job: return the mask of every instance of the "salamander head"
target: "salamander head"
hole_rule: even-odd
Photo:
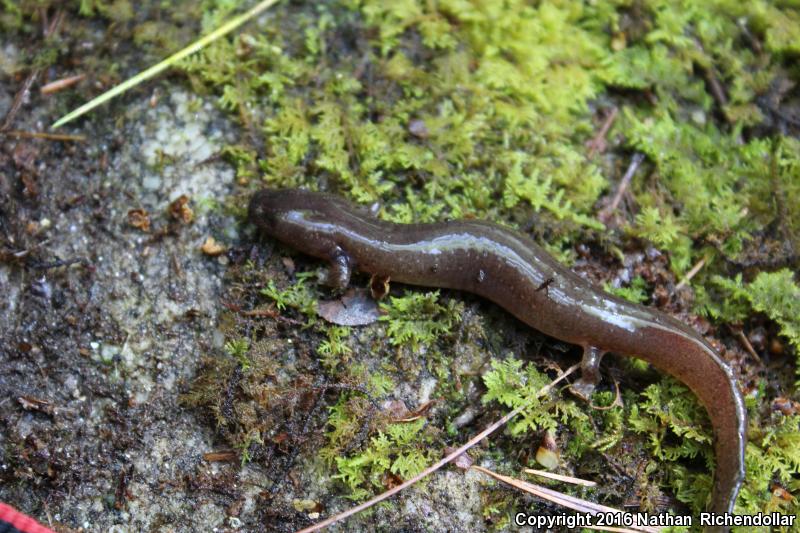
[[[284,195],[281,190],[263,189],[253,195],[249,204],[248,215],[249,220],[267,234],[272,235],[276,234],[281,216],[286,210],[286,202],[281,200]]]
[[[319,241],[326,238],[330,239],[332,233],[336,232],[336,224],[327,221],[335,217],[327,211],[335,212],[324,194],[314,192],[291,189],[262,189],[254,194],[249,205],[249,220],[264,233],[311,255],[318,255]]]

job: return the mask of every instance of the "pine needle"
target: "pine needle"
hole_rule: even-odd
[[[230,20],[212,32],[153,66],[141,72],[93,99],[59,119],[50,128],[55,129],[67,123],[101,105],[118,95],[151,78],[190,55],[198,51],[217,39],[225,35],[278,2],[278,0],[264,0],[246,12]]]
[[[522,470],[527,473],[573,484],[589,487],[594,487],[598,484],[596,482],[570,476],[567,476],[541,470],[526,468]]]
[[[594,514],[614,514],[625,515],[624,511],[572,496],[551,489],[497,473],[483,467],[473,465],[471,469],[481,472],[520,490],[524,491],[561,506],[569,508],[581,513]],[[615,532],[632,533],[642,532],[651,533],[659,533],[662,528],[649,526],[638,526],[634,529],[613,527],[601,527],[596,525],[592,528]]]

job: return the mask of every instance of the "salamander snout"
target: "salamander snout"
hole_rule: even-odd
[[[248,217],[250,221],[268,234],[274,234],[274,231],[278,217],[282,211],[280,197],[280,191],[266,189],[262,189],[253,195],[249,204],[248,213]]]

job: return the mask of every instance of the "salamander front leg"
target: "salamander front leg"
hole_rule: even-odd
[[[585,346],[583,357],[581,363],[581,377],[569,387],[572,393],[587,401],[591,396],[594,389],[601,379],[600,370],[600,364],[603,356],[606,352],[592,346]]]
[[[321,279],[322,283],[338,290],[343,290],[348,286],[352,271],[352,262],[350,258],[344,250],[337,246],[332,250],[329,259],[329,268],[327,272]]]

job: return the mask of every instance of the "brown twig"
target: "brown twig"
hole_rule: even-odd
[[[28,93],[31,87],[36,81],[40,73],[40,69],[35,69],[28,74],[23,82],[22,86],[16,94],[13,102],[6,115],[0,128],[0,131],[8,130],[12,124],[17,114],[21,108],[24,100]]]
[[[763,365],[763,361],[757,353],[747,337],[741,328],[729,326],[729,327],[743,346],[748,353],[759,363]]]
[[[399,485],[371,499],[323,521],[298,531],[297,533],[309,533],[320,530],[381,502],[410,486],[456,459],[482,440],[501,427],[530,405],[526,403],[519,406],[489,426],[466,443],[433,465],[427,468],[415,476]],[[574,364],[549,384],[538,391],[537,397],[543,395],[559,382],[578,369],[581,364]]]
[[[602,152],[606,144],[605,138],[617,116],[618,112],[618,107],[613,107],[606,117],[598,133],[587,143],[588,151],[587,157],[592,158],[597,152]]]
[[[282,315],[277,311],[270,308],[264,309],[256,309],[248,310],[242,309],[238,304],[222,301],[221,304],[228,309],[233,312],[244,316],[257,318],[261,317],[274,318],[282,322],[295,325],[304,325],[304,322],[293,319]]]
[[[704,257],[699,260],[686,275],[675,287],[675,291],[676,291],[687,285],[691,280],[704,266],[706,262],[706,258]]]
[[[726,106],[728,101],[724,88],[716,76],[712,68],[706,69],[706,77],[710,90],[720,109],[720,110],[724,110],[724,106]]]
[[[83,135],[58,134],[43,132],[30,132],[15,130],[9,131],[0,131],[0,134],[7,136],[21,138],[34,138],[57,141],[74,142],[86,142],[87,138]]]
[[[16,94],[12,104],[5,116],[2,125],[0,125],[0,132],[10,128],[13,122],[32,86],[39,77],[41,70],[37,68],[31,71],[26,77],[20,89]],[[64,18],[64,12],[60,9],[49,25],[45,23],[44,38],[46,39],[55,34]]]
[[[645,155],[640,152],[636,152],[633,156],[628,168],[626,172],[621,180],[612,202],[605,208],[601,210],[598,216],[601,222],[606,223],[618,206],[631,181],[633,176],[640,165],[644,160]]]
[[[763,48],[760,42],[752,33],[749,29],[745,18],[740,18],[737,23],[741,30],[743,35],[747,39],[750,44],[751,48],[759,55],[763,53]]]
[[[728,98],[724,87],[717,77],[713,62],[709,61],[709,64],[703,64],[698,61],[698,65],[703,72],[707,86],[719,109],[720,113],[729,121],[724,109],[728,102]],[[695,45],[700,52],[704,54],[705,52],[703,45],[698,39],[695,39]]]
[[[50,82],[44,85],[40,89],[40,94],[47,95],[55,93],[70,87],[81,81],[85,78],[86,74],[79,74],[77,75],[71,76]]]
[[[65,16],[65,12],[63,10],[59,9],[56,14],[52,21],[49,25],[46,25],[46,29],[44,31],[44,35],[46,39],[54,35],[58,30],[63,21]]]

